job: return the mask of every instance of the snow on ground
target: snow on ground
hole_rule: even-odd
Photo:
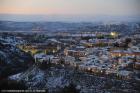
[[[14,80],[19,80],[20,79],[20,75],[23,73],[19,73],[14,75],[13,75],[9,77],[9,79]]]
[[[47,82],[48,86],[47,84],[48,88],[56,88],[57,87],[64,88],[64,87],[69,85],[69,82],[65,79],[63,78],[65,77],[56,77],[58,78],[54,77],[49,77],[47,80]]]
[[[60,91],[67,86],[69,86],[71,83],[77,86],[76,88],[80,89],[80,93],[113,93],[117,93],[114,91],[118,91],[116,92],[119,93],[125,90],[132,88],[132,92],[136,91],[134,90],[131,82],[112,79],[107,78],[103,77],[93,76],[95,75],[89,75],[88,73],[78,72],[76,70],[76,72],[70,68],[66,67],[65,69],[59,68],[50,68],[46,70],[42,70],[36,67],[32,67],[24,73],[22,74],[17,74],[10,77],[12,79],[16,79],[20,77],[21,79],[19,80],[23,80],[28,87],[28,89],[48,89],[49,93],[54,93],[56,91]],[[137,84],[136,87],[138,87]]]

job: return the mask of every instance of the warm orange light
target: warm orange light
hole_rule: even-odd
[[[114,32],[109,33],[113,36],[115,36],[117,34]]]

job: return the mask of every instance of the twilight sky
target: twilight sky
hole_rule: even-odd
[[[71,16],[69,15],[75,16],[79,15],[96,16],[101,15],[118,16],[140,16],[140,11],[139,13],[140,7],[140,0],[0,0],[0,14],[8,14],[33,15],[37,14],[38,15],[66,15]]]

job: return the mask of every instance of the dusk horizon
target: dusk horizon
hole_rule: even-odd
[[[47,14],[49,15],[45,14],[0,14],[0,21],[12,21],[23,22],[21,21],[26,22],[58,22],[56,21],[63,22],[108,22],[112,21],[121,22],[139,22],[140,20],[140,16],[135,15],[131,16],[130,15],[128,16],[123,16],[107,15],[53,15]]]

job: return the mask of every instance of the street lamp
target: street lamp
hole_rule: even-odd
[[[116,36],[116,33],[115,32],[111,32],[110,35],[114,37]]]

